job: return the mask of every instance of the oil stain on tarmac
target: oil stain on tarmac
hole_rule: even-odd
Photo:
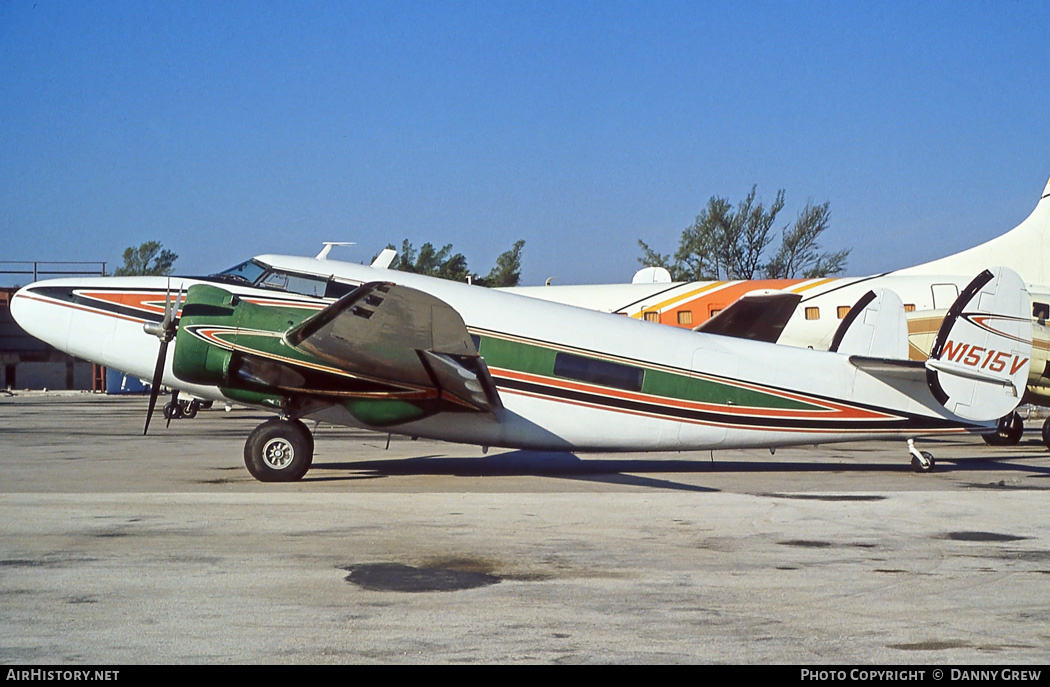
[[[362,564],[342,568],[350,573],[345,580],[370,591],[391,591],[412,593],[461,591],[500,583],[502,578],[489,572],[486,566],[474,564],[470,561],[451,561],[447,563],[418,567],[397,563],[383,562]]]

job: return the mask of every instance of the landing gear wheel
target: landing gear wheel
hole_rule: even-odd
[[[163,407],[163,414],[166,420],[181,419],[184,415],[183,406],[177,402],[174,403],[170,402]]]
[[[1023,421],[1016,412],[1004,417],[1000,420],[997,432],[998,436],[1003,440],[1003,445],[1014,445],[1018,444],[1023,435],[1024,428]]]
[[[1050,418],[1047,418],[1044,422],[1042,426],[1042,440],[1044,444],[1047,448],[1050,448]]]
[[[908,451],[911,457],[911,465],[914,472],[924,473],[932,471],[935,465],[935,462],[932,454],[925,451],[919,451],[914,444],[914,439],[907,439]]]
[[[282,419],[274,418],[257,427],[249,436],[246,442],[244,452],[245,465],[254,478],[263,482],[286,482],[300,480],[312,465],[313,439],[309,431],[301,421],[293,419]]]
[[[923,460],[921,460],[913,455],[911,458],[911,465],[914,472],[923,473],[929,472],[933,470],[935,466],[935,461],[932,454],[923,450],[921,453]]]
[[[1001,446],[1005,445],[1005,440],[996,432],[986,434],[982,434],[982,438],[987,445],[992,446]]]
[[[191,401],[180,401],[179,405],[181,412],[181,417],[188,419],[193,419],[197,414],[200,408],[200,404],[199,401],[193,400]]]

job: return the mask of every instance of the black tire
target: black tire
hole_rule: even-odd
[[[193,419],[198,413],[200,406],[199,401],[188,401],[181,404],[182,416],[187,419]]]
[[[1004,439],[996,432],[992,432],[987,434],[981,435],[984,442],[990,446],[1002,446],[1006,443]]]
[[[165,419],[169,421],[173,419],[181,419],[183,416],[183,410],[181,405],[177,403],[168,402],[163,409],[163,415]]]
[[[922,450],[921,454],[929,464],[925,464],[916,457],[912,456],[911,461],[911,465],[914,472],[923,473],[931,472],[935,466],[935,462],[932,455],[928,452]]]
[[[313,441],[311,434],[304,424],[298,420],[288,420],[274,418],[257,427],[249,436],[246,442],[244,452],[245,465],[254,478],[263,482],[288,482],[301,480],[312,465]]]
[[[1002,441],[1002,445],[1015,445],[1019,443],[1023,435],[1024,428],[1023,421],[1017,413],[1013,413],[1003,418],[999,422],[999,427],[997,433]]]
[[[1044,444],[1047,448],[1050,448],[1050,418],[1047,418],[1044,422],[1042,426],[1042,440]]]

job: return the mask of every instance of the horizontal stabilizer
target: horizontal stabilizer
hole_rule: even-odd
[[[895,379],[905,381],[924,381],[926,377],[926,368],[923,362],[900,359],[875,358],[856,355],[852,355],[849,360],[856,367],[876,377],[886,379]]]
[[[926,366],[929,387],[934,396],[950,411],[966,419],[987,420],[999,418],[1011,412],[1019,402],[1026,386],[1032,350],[1032,327],[1029,296],[1023,282],[1017,273],[1007,268],[984,271],[967,286],[949,310],[941,326]]]
[[[865,293],[851,309],[841,322],[834,336],[829,350],[850,355],[889,359],[908,359],[908,331],[905,310],[900,298],[894,291],[879,289]]]
[[[776,343],[801,298],[801,295],[772,289],[750,291],[693,330],[695,331],[771,343]]]

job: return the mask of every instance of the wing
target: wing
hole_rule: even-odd
[[[749,292],[694,329],[695,331],[772,343],[776,343],[801,298],[801,295],[777,290],[768,289]]]
[[[196,285],[190,288],[179,324],[172,370],[181,381],[218,386],[224,395],[236,401],[279,408],[293,415],[304,415],[326,406],[341,405],[361,421],[374,426],[388,426],[446,411],[494,412],[501,404],[495,385],[459,313],[443,301],[421,291],[382,281],[363,285],[320,310],[301,303],[295,306],[236,294],[210,285]]]
[[[374,377],[391,383],[436,388],[446,400],[487,412],[500,405],[495,386],[459,313],[440,299],[419,290],[386,282],[371,282],[362,286],[285,333],[284,340],[291,346],[352,374]]]

